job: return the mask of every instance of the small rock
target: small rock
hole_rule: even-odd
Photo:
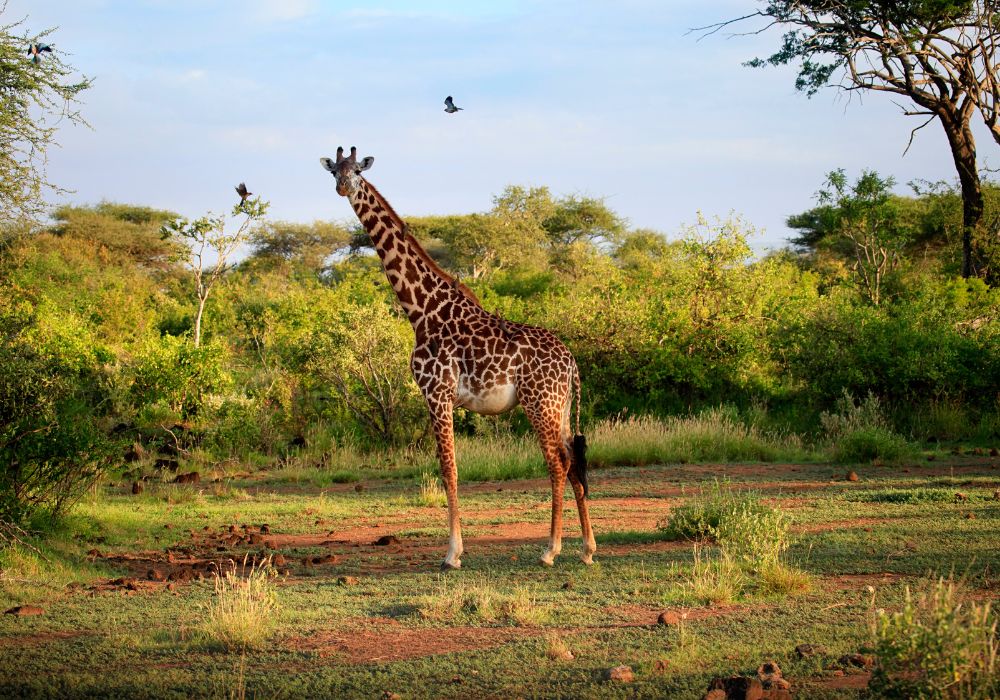
[[[843,677],[846,673],[842,670],[838,669],[831,671],[831,675],[834,677]]]
[[[451,677],[451,683],[456,685],[460,685],[464,684],[464,680],[458,675]]]
[[[704,696],[703,700],[727,700],[727,694],[725,690],[721,689],[712,689]]]
[[[384,691],[382,695],[382,700],[401,700],[401,696],[394,692],[388,691]]]
[[[758,678],[763,682],[769,682],[777,678],[781,678],[782,672],[776,662],[768,661],[761,665],[757,670]]]
[[[44,614],[44,609],[38,606],[30,605],[23,605],[14,607],[5,611],[5,614],[17,616],[35,616]]]
[[[709,692],[713,690],[721,690],[725,693],[725,697],[730,699],[747,700],[761,700],[764,696],[763,686],[757,678],[751,678],[740,676],[734,676],[726,678],[716,678],[710,683]]]
[[[178,474],[174,479],[174,483],[183,484],[187,483],[192,484],[200,482],[200,473],[196,471]]]
[[[956,492],[953,499],[957,502],[964,502],[968,500],[968,496],[965,494],[960,492]]]
[[[143,484],[139,481],[133,481],[131,488],[131,493],[134,495],[140,495],[143,491]]]
[[[627,664],[609,669],[606,673],[607,680],[624,683],[631,683],[634,679],[633,670]]]
[[[680,624],[681,618],[676,612],[668,610],[660,613],[657,619],[657,623],[664,625],[675,625]]]
[[[268,524],[262,524],[259,531],[262,535],[266,535],[270,534],[270,528]]]
[[[346,575],[338,577],[337,581],[338,585],[347,586],[354,586],[359,584],[358,578],[353,576]]]
[[[811,644],[805,643],[807,644],[801,644],[795,647],[796,652],[800,658],[805,658],[817,655],[827,654],[827,650],[825,646]]]
[[[669,668],[669,661],[662,659],[657,659],[653,664],[653,670],[659,673],[666,672]]]
[[[155,569],[150,569],[147,573],[147,579],[151,581],[160,582],[164,581],[166,578],[166,576],[161,570],[153,568]]]
[[[859,476],[854,470],[850,470],[845,477],[847,481],[855,482],[859,481]]]
[[[975,514],[970,512],[965,514],[965,519],[974,519],[976,518]]]
[[[839,662],[843,665],[848,666],[852,666],[865,669],[871,669],[874,665],[874,656],[857,653],[853,654],[846,654],[840,657]]]
[[[376,546],[386,546],[400,543],[400,540],[394,535],[383,535],[373,543]]]
[[[568,581],[561,585],[562,590],[572,590],[574,586],[572,582]]]

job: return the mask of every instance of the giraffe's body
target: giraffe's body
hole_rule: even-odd
[[[537,435],[550,473],[553,501],[549,545],[541,560],[550,565],[561,548],[561,516],[565,481],[568,475],[576,497],[583,533],[583,560],[590,564],[596,546],[590,525],[586,497],[586,477],[581,435],[574,439],[570,424],[570,410],[575,390],[577,403],[577,434],[579,419],[579,373],[573,356],[560,341],[544,329],[508,322],[484,310],[470,290],[442,270],[424,251],[398,215],[374,187],[359,175],[374,162],[370,157],[357,163],[354,148],[349,159],[338,149],[338,160],[320,159],[324,166],[337,177],[337,192],[346,196],[369,234],[391,284],[415,331],[415,345],[411,358],[412,373],[427,402],[435,434],[449,509],[450,540],[444,568],[459,568],[463,549],[459,519],[452,411],[458,406],[482,414],[498,414],[522,405]]]

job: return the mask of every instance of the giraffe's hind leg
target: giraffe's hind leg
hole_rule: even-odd
[[[597,548],[590,520],[587,500],[584,492],[583,485],[571,466],[568,471],[569,478],[571,482],[575,497],[580,520],[583,543],[581,555],[581,560],[588,565],[593,563],[593,556]]]
[[[569,469],[569,460],[564,448],[561,436],[561,417],[558,412],[541,412],[527,411],[538,438],[549,471],[552,493],[552,506],[549,543],[540,560],[545,566],[551,566],[561,550],[563,500],[566,476]]]

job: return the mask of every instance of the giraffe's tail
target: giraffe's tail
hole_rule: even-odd
[[[589,490],[587,477],[586,438],[580,431],[581,385],[578,367],[574,367],[574,386],[576,406],[575,425],[575,433],[572,445],[572,458],[571,467],[583,488],[585,497],[589,496]]]

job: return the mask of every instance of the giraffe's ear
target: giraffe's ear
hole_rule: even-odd
[[[358,165],[358,172],[360,172],[369,169],[373,165],[374,161],[374,157],[369,156],[362,159]]]
[[[327,171],[336,174],[336,166],[335,162],[331,159],[327,157],[324,157],[319,159],[321,164]]]

